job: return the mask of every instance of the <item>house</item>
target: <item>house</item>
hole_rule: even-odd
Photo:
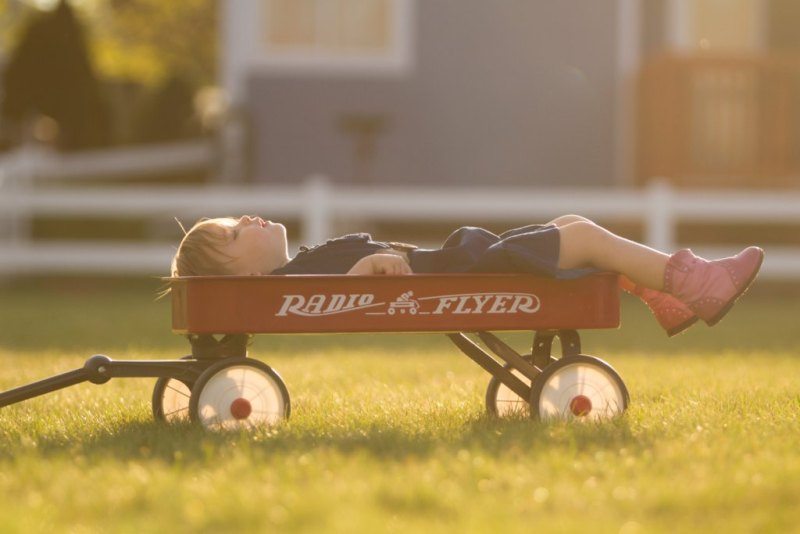
[[[665,176],[682,185],[721,183],[759,182],[766,174],[789,177],[796,167],[794,64],[788,60],[773,73],[774,54],[800,50],[800,38],[794,30],[800,11],[792,0],[558,0],[426,0],[222,0],[222,84],[230,98],[233,112],[222,138],[228,155],[222,177],[276,183],[297,181],[310,174],[324,173],[337,182],[370,184],[401,183],[449,185],[622,186],[644,183],[654,175]],[[780,94],[778,104],[764,92]],[[729,69],[720,74],[720,61]]]

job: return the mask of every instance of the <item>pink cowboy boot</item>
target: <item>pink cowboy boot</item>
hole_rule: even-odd
[[[672,337],[684,331],[697,322],[698,318],[690,308],[676,298],[671,295],[639,285],[622,276],[619,281],[622,289],[638,297],[646,304],[668,336]]]
[[[671,294],[688,306],[693,312],[711,327],[720,321],[740,296],[747,290],[754,280],[763,261],[764,253],[760,247],[748,247],[735,256],[711,261],[696,256],[688,249],[680,250],[671,256],[666,266],[664,278],[664,291]]]

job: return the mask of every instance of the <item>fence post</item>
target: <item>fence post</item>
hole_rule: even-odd
[[[669,182],[663,178],[656,178],[649,182],[646,192],[646,203],[647,209],[645,215],[645,240],[649,246],[661,251],[669,253],[675,249],[675,219],[673,207],[673,194]]]
[[[331,197],[332,189],[328,178],[323,175],[313,175],[308,177],[303,185],[303,199],[301,241],[307,245],[314,245],[324,241],[331,233],[331,211],[332,206]]]
[[[23,145],[11,153],[2,171],[2,184],[6,190],[5,195],[9,203],[9,208],[5,216],[8,226],[7,240],[13,244],[19,244],[30,239],[30,215],[28,206],[20,203],[20,198],[25,196],[31,191],[34,179],[38,171],[38,160],[41,156],[41,150],[29,145]]]

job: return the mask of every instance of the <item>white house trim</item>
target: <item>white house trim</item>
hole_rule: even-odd
[[[691,2],[694,0],[668,0],[665,6],[664,20],[666,40],[671,49],[677,51],[686,51],[691,49],[693,45],[691,37],[692,31],[692,25]]]
[[[626,186],[634,183],[634,173],[636,126],[636,78],[641,62],[642,0],[617,0],[616,63],[615,122],[614,175],[616,184]]]
[[[221,0],[220,10],[221,14],[220,52],[221,66],[220,72],[221,78],[221,84],[232,106],[236,107],[246,101],[246,81],[248,77],[248,59],[257,43],[259,28],[259,22],[257,10],[259,3],[255,1],[227,0]]]

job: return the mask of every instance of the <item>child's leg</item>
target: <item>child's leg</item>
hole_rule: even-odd
[[[573,214],[569,214],[558,217],[547,223],[557,226],[561,231],[561,251],[559,267],[564,268],[575,268],[565,266],[561,264],[575,265],[579,267],[590,265],[601,269],[610,270],[626,275],[629,273],[614,267],[604,266],[606,254],[601,254],[602,258],[598,259],[593,252],[591,257],[586,255],[585,246],[585,240],[596,244],[598,234],[603,240],[616,238],[615,249],[623,247],[626,252],[618,263],[622,263],[629,267],[632,259],[628,257],[629,251],[638,249],[638,254],[654,253],[664,261],[656,273],[657,278],[660,270],[661,277],[656,289],[660,289],[663,285],[663,269],[666,262],[667,256],[645,246],[620,237],[604,229],[585,217]],[[565,252],[564,247],[564,228],[576,223],[583,223],[583,227],[580,225],[567,230],[569,243]],[[650,287],[647,283],[641,283],[642,272],[639,277],[632,275],[636,283]],[[624,275],[622,284],[630,283],[631,288],[635,285]],[[583,247],[583,251],[573,250],[577,240],[578,249]],[[647,276],[645,272],[645,277],[653,284],[652,276]],[[586,228],[585,225],[590,225],[595,228]],[[651,257],[651,262],[655,260]]]
[[[554,225],[559,228],[568,224],[576,222],[585,222],[594,224],[593,221],[581,216],[573,214],[569,214],[560,216],[546,223],[548,225]]]
[[[567,225],[577,222],[582,222],[597,225],[594,222],[582,216],[573,214],[560,216],[550,221],[546,224],[555,226],[561,228]],[[620,279],[620,287],[627,292],[641,296],[640,294],[643,288],[643,286],[637,284],[626,276],[621,274]]]
[[[668,293],[687,305],[689,309],[710,325],[716,324],[753,282],[763,261],[764,251],[757,247],[748,247],[735,256],[711,261],[696,256],[687,248],[669,256],[643,245],[618,236],[590,222],[576,221],[558,228],[561,235],[559,267],[568,269],[589,266],[625,275],[638,285]]]
[[[605,233],[617,237],[590,220],[582,216],[573,214],[559,216],[545,224],[554,225],[560,229],[577,222],[589,224],[596,226]],[[630,280],[627,276],[623,275],[620,280],[620,286],[627,291],[633,292],[636,285],[634,281]],[[629,243],[638,244],[622,238],[619,238]],[[563,231],[562,233],[562,258],[563,256]],[[590,264],[599,268],[603,268],[598,265]],[[560,265],[558,267],[567,268]],[[623,271],[615,271],[621,273]]]
[[[560,236],[560,253],[558,267],[564,269],[570,269],[591,266],[599,269],[623,274],[636,283],[649,288],[659,290],[663,290],[664,272],[670,256],[649,247],[621,237],[587,220],[582,219],[559,226]]]

